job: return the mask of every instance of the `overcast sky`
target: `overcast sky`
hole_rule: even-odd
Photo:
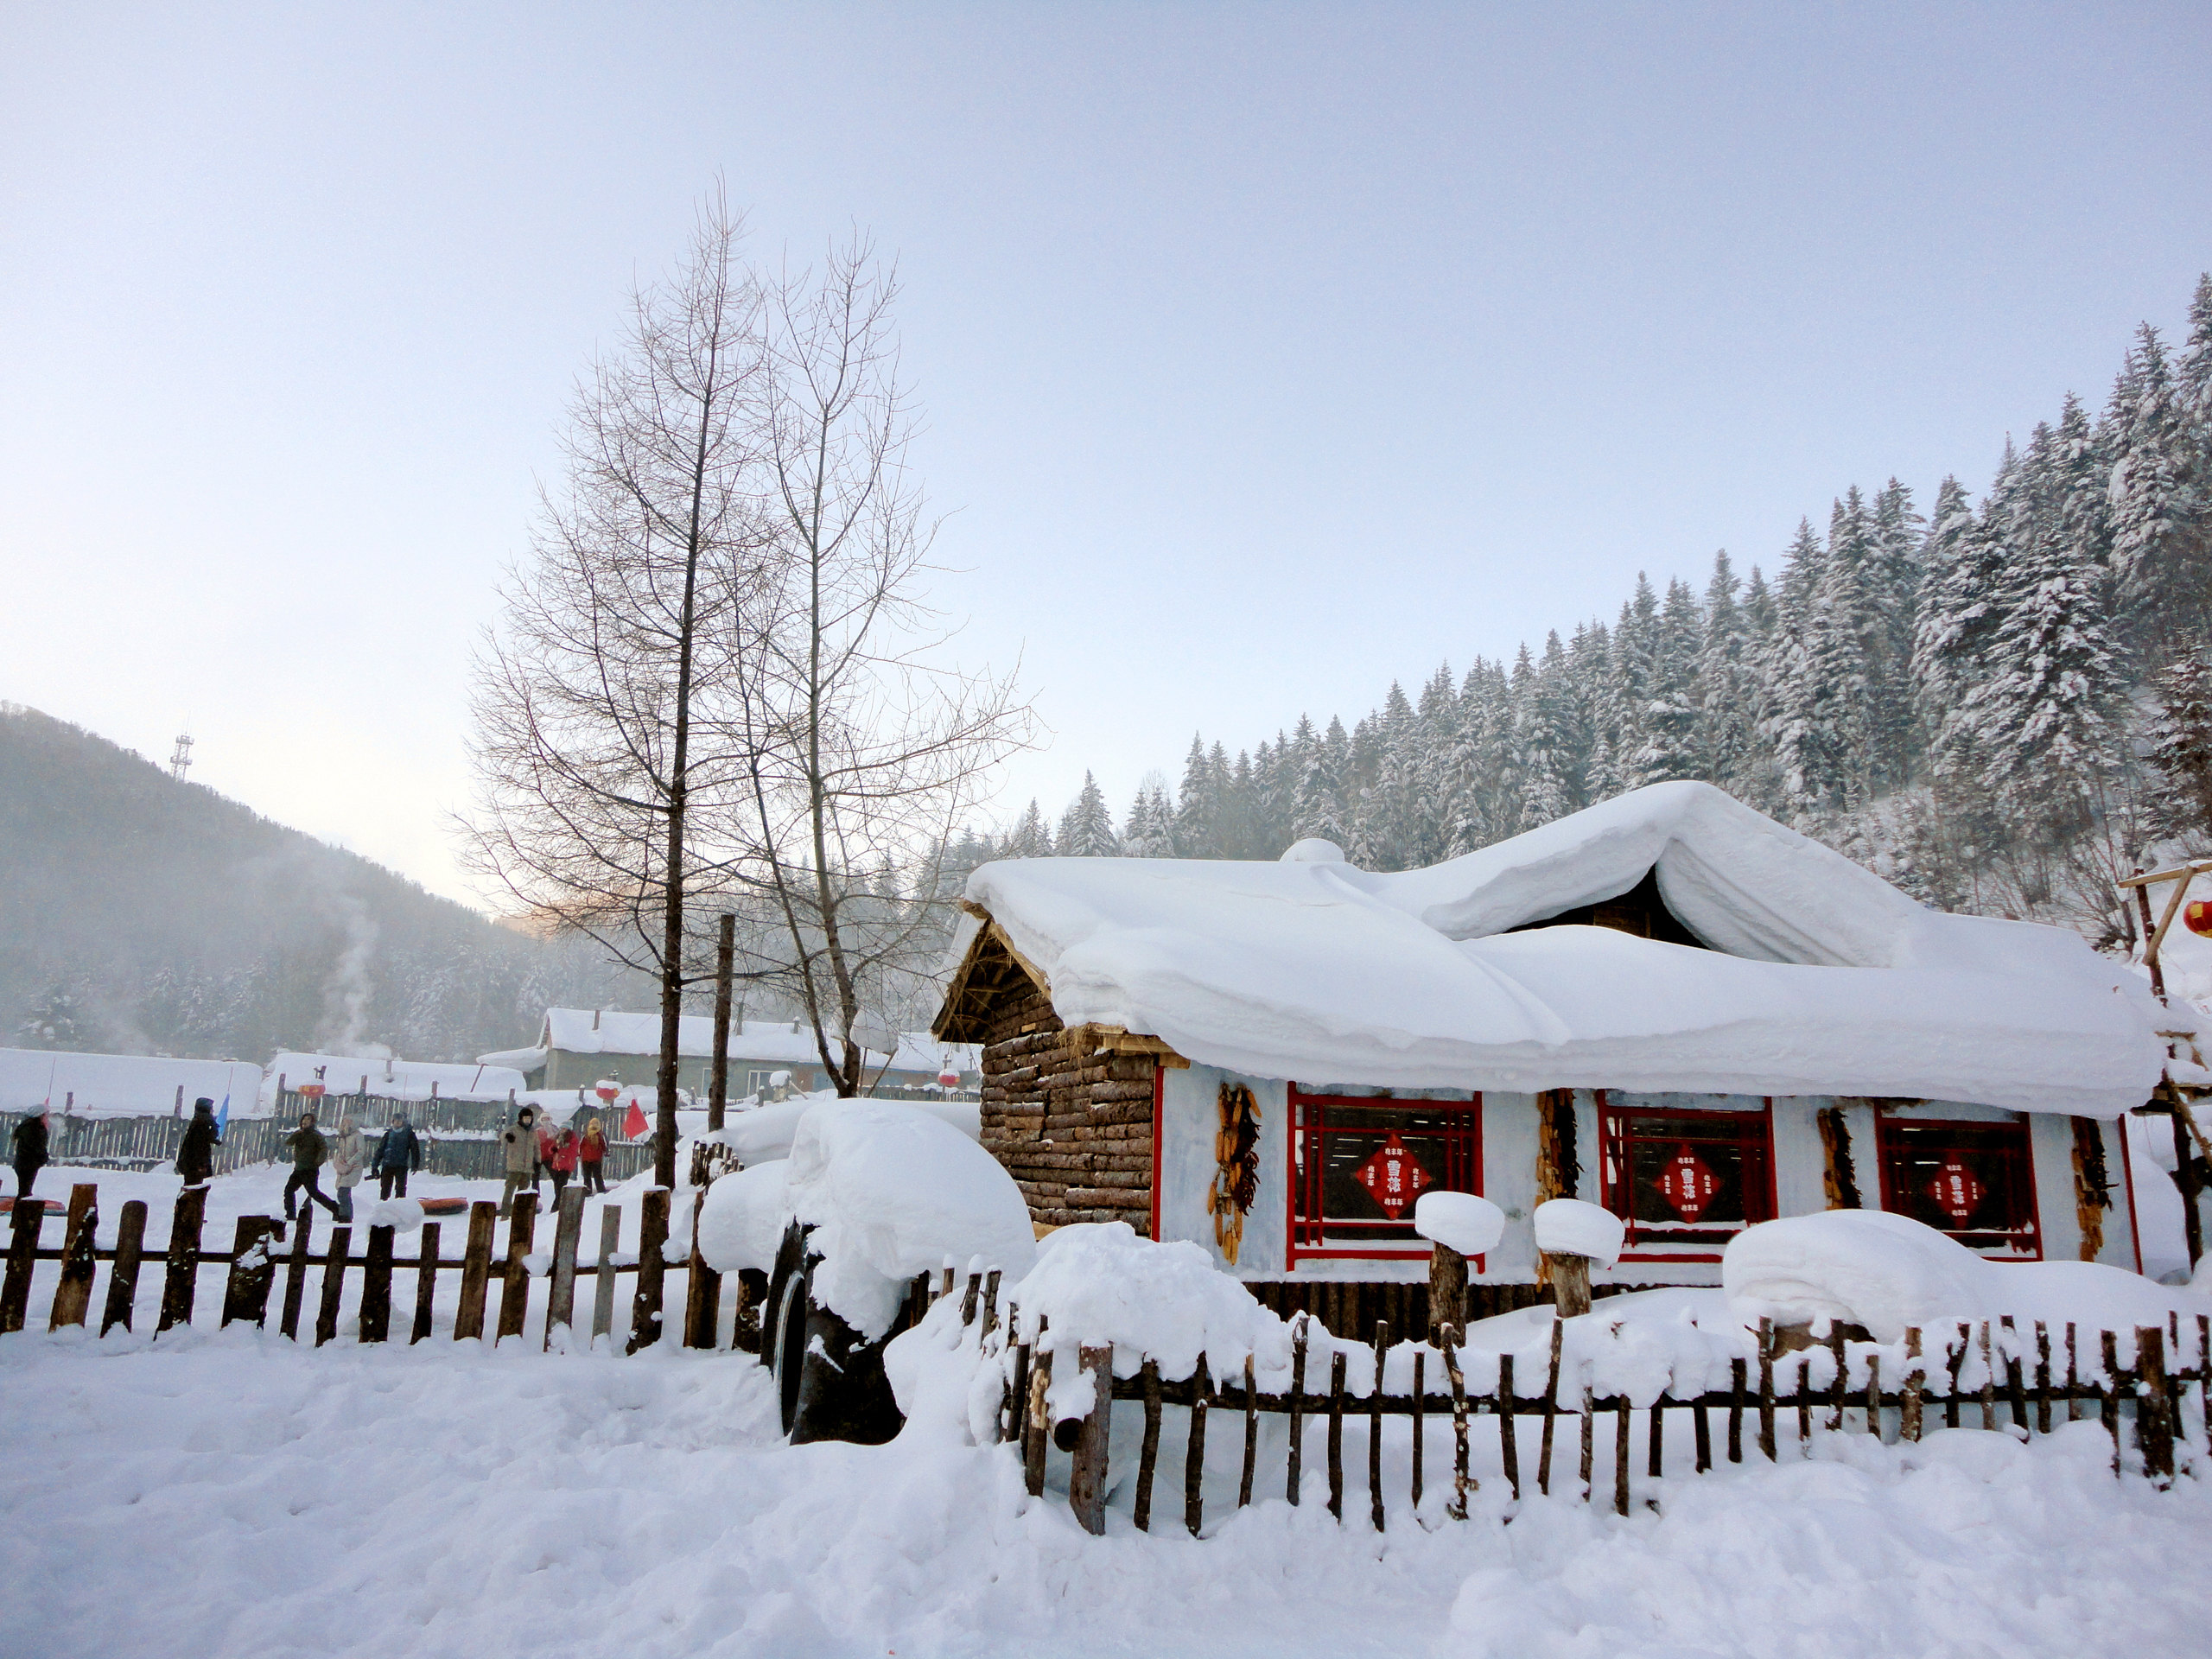
[[[2100,404],[2139,320],[2176,331],[2212,246],[2212,11],[2202,4],[2049,8],[1332,7],[92,7],[14,3],[0,16],[0,692],[163,760],[180,729],[199,739],[194,778],[464,898],[445,815],[465,803],[467,662],[503,567],[520,553],[571,381],[619,327],[626,289],[669,264],[717,171],[768,251],[804,257],[856,224],[899,257],[906,366],[930,416],[917,460],[945,523],[939,603],[970,619],[963,653],[1023,668],[1052,741],[1011,769],[1001,808],[1061,807],[1094,767],[1118,817],[1148,767],[1175,776],[1194,727],[1236,751],[1309,714],[1354,719],[1388,689],[1616,607],[1639,569],[1701,578],[1716,547],[1770,568],[1796,524],[1850,484],[1986,482],[2005,436],[2052,415],[2069,387]]]

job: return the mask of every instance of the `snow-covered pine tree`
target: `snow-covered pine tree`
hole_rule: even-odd
[[[1056,840],[1056,853],[1064,857],[1108,857],[1119,855],[1120,845],[1104,797],[1090,772],[1086,771],[1084,785],[1063,817],[1060,832]]]
[[[1829,612],[1833,588],[1827,578],[1826,550],[1807,520],[1801,520],[1799,531],[1786,554],[1777,606],[1776,644],[1769,659],[1773,706],[1765,730],[1780,773],[1782,804],[1790,819],[1804,826],[1840,803],[1845,791],[1847,750],[1834,690],[1839,633]]]
[[[2124,636],[2147,662],[2158,662],[2203,639],[2212,597],[2212,536],[2206,536],[2207,505],[2193,433],[2157,329],[2145,322],[2115,384],[2104,423],[2112,461],[2106,499],[2112,527],[2116,613]]]
[[[1865,639],[1868,657],[1866,676],[1869,696],[1868,726],[1872,791],[1879,794],[1913,782],[1917,768],[1911,666],[1919,585],[1919,553],[1925,522],[1915,510],[1910,490],[1893,477],[1874,499],[1871,554],[1863,575],[1869,607]]]
[[[1706,777],[1707,766],[1701,750],[1697,677],[1704,620],[1688,584],[1674,578],[1670,582],[1653,632],[1649,674],[1643,709],[1643,741],[1630,763],[1632,779],[1637,785]]]
[[[1332,717],[1326,735],[1306,743],[1303,771],[1298,788],[1293,829],[1294,840],[1318,836],[1345,848],[1352,836],[1341,782],[1349,763],[1349,741],[1339,721]],[[1300,730],[1311,739],[1311,725],[1301,717]]]
[[[1033,798],[1026,811],[1009,836],[1005,854],[1007,857],[1047,857],[1052,855],[1054,849],[1051,833],[1036,799]]]
[[[1625,789],[1622,760],[1609,719],[1611,641],[1605,624],[1593,620],[1578,625],[1568,649],[1569,678],[1579,729],[1587,734],[1582,769],[1589,801],[1606,799]]]
[[[1757,727],[1760,694],[1758,661],[1745,611],[1736,598],[1742,586],[1724,549],[1717,553],[1704,604],[1704,634],[1697,654],[1695,690],[1705,776],[1719,786],[1748,799],[1747,782],[1758,747]]]
[[[2182,841],[2195,853],[2212,845],[2212,659],[2202,650],[2179,656],[2157,677],[2158,712],[2150,728],[2151,759],[2159,785],[2151,815],[2158,830]]]
[[[1642,781],[1636,760],[1643,747],[1659,645],[1659,608],[1657,596],[1646,575],[1639,571],[1631,598],[1623,604],[1611,635],[1608,677],[1600,709],[1600,721],[1618,763],[1620,788],[1631,788]]]
[[[1203,739],[1195,733],[1186,759],[1177,799],[1173,831],[1176,855],[1185,858],[1206,858],[1218,856],[1218,797]]]

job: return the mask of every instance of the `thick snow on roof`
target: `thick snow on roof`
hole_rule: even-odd
[[[1046,979],[1059,1017],[1159,1035],[1191,1060],[1307,1084],[1912,1096],[2110,1116],[2143,1103],[2160,1074],[2158,1008],[2139,981],[2061,929],[1929,912],[1855,863],[1700,783],[1645,787],[1493,847],[1423,870],[1376,874],[1346,866],[1323,844],[1303,843],[1280,862],[1084,859],[1001,860],[975,871],[967,892]],[[1510,930],[1627,892],[1653,869],[1668,907],[1713,950],[1700,950],[1589,926]],[[969,918],[954,943],[963,951],[980,923]]]
[[[431,1097],[434,1084],[439,1098],[476,1101],[503,1100],[526,1087],[522,1073],[515,1069],[482,1064],[411,1061],[390,1058],[364,1058],[288,1052],[276,1055],[267,1068],[260,1090],[263,1104],[273,1108],[280,1079],[290,1090],[315,1078],[318,1066],[323,1070],[322,1083],[332,1096],[353,1094],[362,1089],[365,1077],[368,1094],[398,1099],[423,1100]]]
[[[544,1046],[573,1053],[653,1054],[659,1051],[661,1020],[659,1014],[550,1007],[543,1030]],[[734,1058],[784,1065],[818,1065],[821,1059],[812,1028],[803,1020],[747,1020],[732,1027],[729,1052]],[[948,1054],[963,1071],[977,1069],[974,1046],[941,1043],[925,1032],[899,1033],[893,1068],[936,1073]],[[709,1058],[713,1051],[713,1021],[709,1015],[683,1015],[679,1029],[679,1054],[687,1058]],[[885,1065],[886,1054],[871,1046],[864,1062],[872,1070]]]
[[[183,1105],[188,1113],[194,1100],[204,1096],[219,1105],[229,1096],[234,1116],[251,1116],[262,1077],[261,1067],[245,1062],[0,1048],[0,1111],[25,1112],[48,1107],[58,1114],[66,1109],[77,1116],[149,1116],[173,1113],[181,1086]]]

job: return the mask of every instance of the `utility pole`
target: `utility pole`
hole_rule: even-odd
[[[734,914],[726,912],[720,918],[716,963],[716,993],[714,1018],[713,1055],[710,1076],[707,1127],[709,1133],[718,1132],[724,1127],[728,1086],[728,1052],[732,1009],[734,968]]]

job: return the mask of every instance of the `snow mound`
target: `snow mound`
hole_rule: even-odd
[[[1293,843],[1280,857],[1281,862],[1344,865],[1346,861],[1344,852],[1336,842],[1321,837],[1306,837]]]
[[[1540,1252],[1588,1257],[1599,1267],[1611,1267],[1618,1261],[1624,1236],[1624,1224],[1618,1217],[1598,1205],[1571,1198],[1556,1198],[1537,1205],[1533,1217],[1535,1243]]]
[[[423,1224],[424,1211],[419,1200],[403,1198],[371,1202],[362,1207],[360,1224],[365,1228],[391,1225],[398,1234],[417,1232]]]
[[[1421,1236],[1467,1257],[1481,1255],[1495,1247],[1502,1235],[1506,1217],[1497,1205],[1486,1198],[1469,1193],[1433,1191],[1421,1195],[1415,1203],[1414,1227]]]
[[[717,1272],[727,1273],[748,1269],[770,1272],[791,1214],[787,1186],[788,1160],[777,1160],[752,1165],[717,1178],[709,1187],[699,1217],[697,1239],[703,1259]]]
[[[838,1100],[833,1090],[824,1090],[798,1096],[788,1101],[728,1113],[720,1139],[734,1149],[741,1162],[747,1166],[789,1158],[801,1118],[815,1107]],[[931,1100],[902,1103],[940,1119],[973,1140],[980,1141],[980,1103],[973,1101]]]
[[[785,1172],[792,1214],[815,1229],[811,1243],[823,1257],[813,1279],[816,1300],[872,1341],[890,1326],[912,1276],[951,1261],[1001,1268],[1009,1278],[1027,1273],[1035,1256],[1035,1238],[1026,1201],[1006,1170],[975,1141],[937,1115],[914,1105],[865,1100],[817,1102],[800,1117]]]

